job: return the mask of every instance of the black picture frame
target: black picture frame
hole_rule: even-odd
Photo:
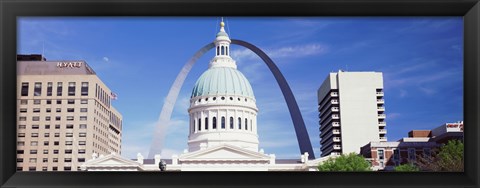
[[[290,0],[286,1],[274,0],[245,1],[235,0],[228,1],[212,0],[164,0],[160,1],[148,0],[107,0],[89,1],[67,0],[60,1],[50,0],[0,0],[1,34],[0,69],[0,187],[7,187],[244,187],[248,186],[257,187],[479,187],[479,134],[479,96],[480,30],[480,4],[478,0],[344,0],[340,1],[330,0]],[[464,87],[465,157],[465,172],[461,173],[434,172],[422,173],[368,173],[268,172],[39,172],[16,172],[16,91],[16,39],[17,17],[22,16],[220,16],[228,16],[464,16]]]

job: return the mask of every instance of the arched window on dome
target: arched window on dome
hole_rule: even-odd
[[[248,130],[248,121],[246,117],[245,120],[245,130]]]
[[[196,122],[194,118],[193,121],[191,129],[191,133],[194,133],[195,131],[195,126]]]
[[[205,120],[205,130],[208,130],[208,117],[206,117]]]
[[[253,120],[250,120],[250,130],[253,131]]]
[[[224,52],[224,46],[221,46],[221,55],[225,55]]]
[[[201,131],[201,118],[199,118],[198,121],[198,130]]]
[[[238,129],[241,130],[241,118],[239,116],[238,121]]]
[[[218,56],[220,52],[220,48],[221,47],[217,46],[216,51],[216,55]]]
[[[225,117],[222,116],[221,121],[221,129],[225,129]]]
[[[216,117],[213,117],[212,121],[213,127],[213,129],[217,129],[217,121]]]
[[[227,46],[225,47],[226,53],[225,55],[229,55],[229,51],[228,48],[230,47]]]
[[[230,129],[234,129],[234,118],[232,117],[230,117]]]

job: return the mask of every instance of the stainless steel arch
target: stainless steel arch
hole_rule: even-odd
[[[260,49],[252,44],[241,40],[231,39],[232,43],[248,48],[255,53],[265,62],[277,81],[283,94],[289,110],[294,126],[295,131],[301,154],[307,152],[309,155],[309,159],[315,159],[313,150],[303,119],[293,94],[288,84],[278,68],[272,60]],[[195,54],[184,66],[177,77],[168,94],[157,124],[149,154],[149,158],[153,158],[155,153],[160,153],[163,145],[163,141],[173,109],[175,103],[184,80],[195,63],[201,56],[209,50],[214,47],[214,42],[206,45],[198,51]]]

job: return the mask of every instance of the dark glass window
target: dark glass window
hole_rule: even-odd
[[[28,82],[24,82],[22,83],[21,92],[21,96],[28,96],[29,83]]]
[[[248,121],[246,117],[245,120],[245,130],[248,130]]]
[[[82,82],[81,85],[82,83],[81,88],[81,96],[87,96],[88,94],[88,82]]]
[[[205,130],[208,130],[208,117],[206,117],[205,120]]]
[[[212,123],[213,125],[213,129],[216,129],[217,127],[217,121],[216,117],[213,117]]]
[[[53,83],[52,82],[48,82],[47,85],[47,96],[52,96],[52,91]]]
[[[221,128],[224,129],[225,129],[225,117],[222,117],[221,120]]]
[[[238,121],[238,129],[241,129],[241,118],[239,116]]]
[[[199,117],[198,122],[198,129],[200,132],[201,128],[201,119]]]
[[[74,112],[74,108],[67,108],[67,112]]]
[[[378,150],[378,156],[379,160],[383,160],[384,158],[384,150]]]
[[[68,99],[67,102],[67,104],[75,104],[75,100],[73,99]]]
[[[232,117],[230,117],[230,129],[233,129],[234,127],[234,118]]]
[[[42,83],[40,82],[35,82],[34,89],[34,96],[40,96],[41,94],[41,87]]]
[[[68,85],[68,96],[75,96],[75,84],[76,86],[75,82],[69,82]]]
[[[61,82],[57,82],[57,96],[62,96],[63,83]]]

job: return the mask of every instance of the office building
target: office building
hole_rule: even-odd
[[[112,153],[121,154],[122,116],[111,104],[113,93],[102,81],[85,61],[48,61],[44,58],[33,55],[30,59],[27,55],[19,55],[17,62],[17,165],[17,171],[76,171],[87,160],[97,155],[106,155]]]
[[[322,156],[346,154],[352,152],[359,153],[362,146],[372,141],[387,141],[386,135],[385,122],[386,115],[385,114],[383,86],[383,77],[381,72],[351,72],[339,71],[334,73],[329,74],[318,90],[318,104],[321,145],[320,151]]]

